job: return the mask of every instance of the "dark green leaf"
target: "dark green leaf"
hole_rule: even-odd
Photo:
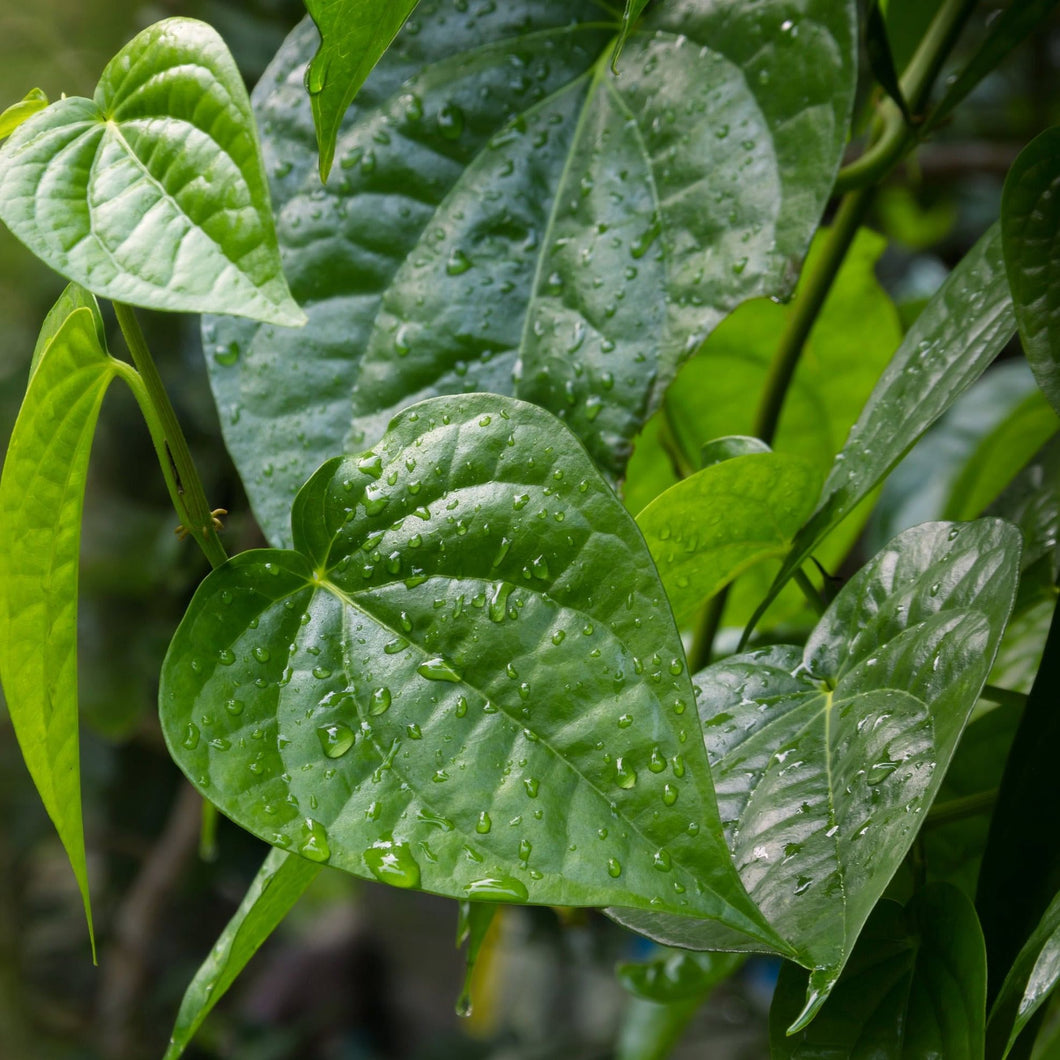
[[[644,963],[622,963],[615,968],[618,979],[628,992],[637,997],[663,1004],[695,998],[702,1000],[706,993],[723,980],[730,977],[746,958],[740,954],[690,952],[686,950],[670,950],[666,955]]]
[[[1019,557],[1019,533],[996,519],[966,524],[926,524],[903,533],[846,584],[820,620],[805,649],[782,645],[725,660],[695,675],[708,752],[716,780],[719,808],[738,869],[751,895],[774,927],[798,949],[798,961],[813,969],[802,1024],[809,1020],[831,990],[865,921],[904,856],[934,798],[968,716],[987,677],[1015,594]],[[731,944],[706,923],[698,933],[693,919],[633,914],[619,919],[670,944],[728,949]]]
[[[622,50],[634,29],[637,22],[650,0],[626,0],[618,39],[614,46],[611,58],[611,67],[613,72],[618,73],[618,61]]]
[[[318,143],[320,178],[326,182],[333,160],[336,140],[341,122],[350,104],[365,80],[417,4],[416,0],[307,0],[306,9],[320,31],[321,45],[306,69],[306,86],[311,98],[311,105]]]
[[[866,26],[866,48],[873,74],[877,81],[887,94],[898,106],[907,122],[912,120],[900,86],[890,45],[885,18],[880,9],[879,0],[872,0],[869,7]]]
[[[820,481],[810,462],[798,457],[769,452],[741,456],[715,463],[676,484],[658,497],[636,519],[652,554],[677,619],[687,618],[700,603],[714,595],[743,571],[767,558],[783,558],[795,533],[813,509]]]
[[[312,24],[293,32],[255,94],[288,274],[312,321],[298,336],[233,321],[208,321],[203,336],[227,440],[267,537],[288,544],[286,516],[297,488],[342,439],[351,452],[382,432],[395,411],[424,396],[480,390],[511,394],[548,407],[571,425],[612,479],[622,475],[632,441],[682,361],[733,306],[753,296],[787,292],[827,199],[845,139],[854,73],[854,4],[848,0],[768,0],[752,5],[669,0],[652,8],[627,44],[620,77],[607,69],[619,25],[590,0],[515,0],[459,13],[437,0],[423,0],[414,17],[417,33],[401,32],[360,91],[336,146],[337,165],[325,189],[303,155],[312,136],[311,110],[299,87],[302,67],[316,43]]]
[[[77,686],[77,611],[80,528],[90,446],[103,396],[119,367],[100,342],[101,323],[95,302],[83,292],[67,289],[43,326],[46,343],[37,353],[29,387],[12,434],[0,482],[0,674],[10,716],[25,762],[70,860],[83,899],[90,935],[92,930],[81,807]]]
[[[196,786],[237,822],[268,841],[361,876],[456,897],[569,905],[627,904],[714,917],[768,945],[779,945],[740,886],[725,847],[681,646],[661,585],[635,525],[574,437],[551,415],[533,406],[493,394],[428,400],[399,415],[373,451],[325,463],[298,495],[291,522],[297,551],[264,550],[238,555],[209,576],[194,597],[164,663],[160,696],[163,727],[172,755]]]
[[[703,1002],[699,997],[663,1004],[636,997],[627,1004],[615,1049],[615,1060],[667,1060],[691,1020]]]
[[[275,849],[269,853],[236,912],[225,928],[209,956],[199,969],[184,995],[164,1060],[175,1060],[181,1055],[208,1014],[228,989],[251,958],[284,918],[319,872],[321,866]]]
[[[45,93],[39,88],[34,88],[20,101],[6,108],[0,115],[0,140],[7,138],[28,118],[48,106],[48,99]]]
[[[1060,258],[1055,233],[1060,223],[1060,126],[1040,135],[1023,150],[1009,172],[1003,192],[1001,220],[1004,257],[1024,350],[1042,390],[1055,411],[1060,415]]]
[[[986,962],[982,936],[972,904],[959,890],[937,883],[920,892],[904,910],[894,902],[882,900],[871,916],[840,981],[813,1024],[791,1037],[785,1031],[799,1011],[805,991],[805,973],[788,964],[782,970],[770,1014],[771,1054],[774,1058],[866,1060],[922,1060],[927,1057],[982,1058],[984,1045]]]
[[[967,253],[915,322],[874,389],[826,481],[817,511],[799,534],[758,613],[763,613],[771,600],[819,543],[889,472],[941,414],[982,374],[1015,330],[1015,320],[1001,256],[1000,228],[996,225]]]
[[[92,100],[74,96],[57,101],[22,123],[0,150],[0,220],[46,264],[100,296],[159,309],[243,314],[278,324],[303,324],[305,316],[292,300],[282,274],[265,181],[248,100],[238,69],[220,37],[207,24],[177,17],[154,24],[125,46],[105,68]]]
[[[899,73],[903,72],[916,49],[925,35],[943,0],[886,0],[879,5],[884,9],[889,42],[896,69]]]

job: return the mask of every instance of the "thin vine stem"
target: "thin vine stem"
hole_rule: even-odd
[[[227,554],[217,534],[202,484],[174,410],[162,382],[133,309],[124,303],[114,302],[117,318],[141,383],[140,387],[130,384],[138,400],[158,455],[163,475],[179,517],[214,569],[226,561]]]

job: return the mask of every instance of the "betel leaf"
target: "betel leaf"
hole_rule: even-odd
[[[845,1057],[860,1060],[877,1057],[893,1060],[919,1060],[926,1057],[961,1057],[970,1060],[983,1057],[987,968],[982,934],[971,902],[961,891],[944,884],[933,884],[920,891],[905,908],[890,900],[881,901],[870,917],[840,981],[813,1024],[791,1037],[785,1031],[799,1011],[805,991],[805,973],[790,964],[782,968],[770,1013],[771,1056],[777,1058]]]
[[[317,136],[321,180],[326,181],[333,161],[336,140],[341,122],[350,104],[365,80],[417,4],[418,0],[307,0],[306,9],[318,28],[321,38],[320,47],[306,69],[306,87],[311,97],[312,114]]]
[[[99,296],[158,309],[244,314],[285,326],[304,323],[304,315],[291,298],[281,270],[265,180],[249,104],[238,69],[220,37],[206,24],[183,17],[156,22],[126,45],[105,68],[93,98],[62,98],[23,122],[0,148],[0,220],[45,263]]]
[[[101,343],[102,325],[96,305],[84,292],[67,289],[45,323],[46,345],[38,352],[27,391],[12,434],[0,481],[0,674],[12,724],[29,772],[69,857],[83,900],[91,937],[92,929],[81,806],[77,690],[77,611],[80,526],[91,441],[103,397],[119,367]]]
[[[550,413],[496,394],[431,399],[401,413],[372,451],[326,462],[299,493],[291,516],[295,549],[243,552],[210,575],[199,588],[166,654],[160,689],[162,725],[172,755],[194,784],[235,821],[268,841],[360,876],[459,898],[573,905],[621,904],[712,916],[768,945],[780,945],[742,889],[725,847],[679,639],[661,586],[637,528],[575,438]]]
[[[1003,251],[1023,347],[1039,385],[1055,411],[1060,415],[1060,255],[1053,235],[1060,224],[1060,126],[1041,134],[1022,151],[1011,168],[1004,186],[1001,217]]]
[[[988,673],[1014,599],[1020,552],[1018,531],[999,520],[987,519],[967,524],[926,524],[899,535],[844,586],[817,625],[805,648],[776,646],[726,659],[695,675],[700,713],[726,834],[745,885],[767,919],[798,950],[797,960],[811,969],[810,992],[798,1023],[803,1026],[826,999],[847,959],[863,924],[913,841]],[[669,943],[707,949],[731,945],[710,925],[690,919],[648,915],[620,916],[622,922]]]
[[[1017,956],[1004,982],[991,1010],[987,1033],[992,1055],[1007,1056],[1018,1036],[1060,981],[1060,893],[1049,905],[1036,928]]]
[[[801,531],[755,617],[759,616],[818,544],[880,482],[930,426],[987,367],[1015,331],[1015,319],[1002,259],[1000,228],[995,224],[963,258],[916,320],[878,382],[827,477],[816,512]]]
[[[649,9],[626,45],[618,77],[608,67],[619,26],[612,14],[592,0],[519,0],[460,9],[448,0],[424,0],[359,92],[337,142],[335,167],[325,188],[304,155],[313,135],[310,106],[301,89],[302,70],[316,42],[312,24],[294,30],[254,93],[287,273],[311,323],[296,336],[231,320],[206,321],[203,336],[225,435],[261,525],[272,543],[289,543],[287,513],[298,487],[343,438],[349,452],[380,434],[395,411],[431,394],[479,391],[505,393],[543,405],[567,421],[612,479],[622,475],[632,441],[683,359],[732,307],[751,296],[787,293],[827,199],[843,148],[855,70],[854,3],[849,0],[765,0],[755,5],[668,0]]]
[[[740,954],[695,952],[684,950],[671,950],[645,963],[624,962],[616,966],[616,975],[623,987],[634,996],[658,1003],[666,1004],[693,998],[701,998],[718,983],[732,975],[742,964],[746,958]]]
[[[228,989],[251,958],[284,918],[319,872],[322,866],[277,849],[269,853],[238,908],[185,992],[164,1060],[175,1060],[181,1055],[208,1014]]]
[[[33,88],[23,99],[8,107],[0,114],[0,140],[7,138],[20,125],[31,116],[48,105],[48,98],[41,88]]]
[[[798,457],[769,452],[748,454],[720,461],[686,478],[655,499],[636,519],[652,555],[677,619],[685,618],[742,572],[767,558],[783,558],[797,530],[811,513],[821,481],[810,463]]]
[[[622,18],[620,31],[611,56],[611,68],[614,73],[618,74],[618,61],[621,53],[635,26],[648,4],[650,0],[626,0]]]

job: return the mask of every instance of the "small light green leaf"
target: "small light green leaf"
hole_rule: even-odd
[[[0,220],[45,263],[99,296],[158,309],[242,314],[283,325],[302,325],[305,316],[292,300],[282,273],[250,105],[237,67],[220,37],[209,26],[191,19],[173,18],[154,24],[131,41],[107,64],[92,100],[75,96],[57,101],[24,122],[0,149]]]
[[[618,74],[618,62],[621,52],[630,36],[637,22],[650,0],[626,0],[625,7],[622,18],[620,32],[611,55],[611,68],[614,73]]]
[[[69,858],[83,898],[90,936],[92,929],[80,795],[77,686],[77,611],[80,526],[91,441],[103,397],[117,369],[100,341],[101,325],[97,308],[86,293],[68,289],[46,321],[47,345],[40,351],[10,442],[0,482],[0,675],[12,723],[27,766]]]
[[[416,0],[307,0],[306,9],[320,32],[321,45],[306,69],[305,81],[310,97],[318,144],[320,178],[326,182],[333,161],[336,138],[344,115],[361,86],[417,4]]]
[[[20,101],[6,108],[0,115],[0,140],[6,139],[25,121],[32,115],[45,108],[48,104],[48,98],[41,88],[34,88]]]
[[[1060,223],[1060,127],[1054,127],[1039,136],[1023,150],[1010,170],[1004,186],[1001,217],[1004,258],[1024,350],[1040,387],[1055,411],[1060,415],[1060,257],[1053,237]]]
[[[620,23],[594,0],[513,0],[456,11],[438,0],[423,0],[413,17],[417,32],[401,32],[360,90],[337,142],[335,171],[325,189],[303,156],[314,125],[299,79],[317,38],[311,23],[290,36],[255,93],[286,268],[311,323],[297,336],[230,320],[206,321],[203,336],[227,442],[269,541],[288,545],[287,512],[298,488],[342,438],[350,451],[379,436],[398,409],[433,394],[484,391],[510,394],[548,408],[571,426],[614,481],[622,475],[633,437],[659,402],[678,365],[733,307],[752,296],[787,294],[828,197],[844,146],[856,69],[854,0],[767,0],[751,5],[669,0],[648,10],[626,46],[618,78],[607,69]]]
[[[770,1015],[771,1056],[775,1058],[846,1057],[886,1057],[890,1060],[919,1060],[926,1057],[958,1057],[974,1060],[983,1057],[986,990],[986,954],[974,907],[962,892],[945,884],[933,884],[918,893],[904,910],[897,903],[883,899],[874,911],[831,998],[811,1026],[790,1037],[786,1029],[799,1011],[805,991],[805,974],[789,964],[782,969]]]
[[[927,429],[986,368],[1015,331],[1015,319],[1001,256],[1000,226],[994,225],[962,259],[913,325],[878,382],[827,477],[816,512],[800,533],[755,617],[759,616],[826,534],[875,488]]]
[[[1014,598],[1020,553],[1018,531],[1001,521],[984,519],[971,524],[927,524],[902,533],[844,586],[821,619],[804,649],[781,645],[729,658],[696,674],[698,702],[724,824],[738,869],[753,899],[780,934],[797,946],[799,962],[812,968],[809,996],[799,1024],[808,1022],[835,984],[864,922],[911,845],[940,784],[970,712],[987,677]],[[728,949],[728,942],[704,922],[697,938],[695,920],[627,915],[618,919],[669,944]]]
[[[642,537],[576,439],[553,416],[533,406],[493,394],[428,400],[401,413],[372,451],[325,463],[298,495],[291,519],[296,551],[262,550],[237,556],[204,580],[174,638],[163,668],[160,697],[163,731],[177,764],[224,813],[267,841],[361,876],[463,899],[575,905],[618,904],[716,917],[765,946],[781,945],[742,890],[724,844],[680,639]]]
[[[681,620],[748,568],[768,558],[783,558],[797,530],[811,513],[821,481],[812,465],[802,458],[769,452],[741,456],[715,463],[676,484],[658,497],[636,519],[652,554],[676,617]]]
[[[708,991],[735,972],[746,959],[744,955],[733,953],[708,953],[669,949],[663,955],[644,963],[625,962],[616,966],[616,974],[623,987],[634,996],[658,1003],[667,1004],[692,998],[702,999]]]
[[[464,1017],[470,1016],[473,1010],[472,979],[475,967],[481,950],[495,918],[498,907],[495,903],[482,902],[460,901],[459,908],[456,946],[467,945],[465,957],[465,973],[461,991],[455,1006],[457,1014]]]
[[[1060,981],[1060,893],[1052,901],[1035,930],[1019,953],[1003,984],[991,1010],[987,1033],[992,1055],[1007,1056],[1020,1033]]]
[[[275,849],[269,853],[238,908],[185,992],[164,1060],[178,1060],[208,1014],[232,984],[248,962],[284,918],[320,871],[320,865]]]

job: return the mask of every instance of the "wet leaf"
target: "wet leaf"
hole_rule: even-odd
[[[318,143],[320,178],[326,181],[332,165],[336,139],[342,119],[361,86],[417,4],[418,0],[326,0],[307,0],[306,8],[321,34],[321,45],[306,70],[306,85],[310,95],[312,112]]]
[[[159,697],[169,751],[195,785],[235,821],[273,844],[367,878],[469,900],[653,907],[717,918],[766,947],[779,945],[740,887],[723,839],[679,638],[649,556],[634,523],[572,435],[551,415],[533,406],[494,394],[432,399],[403,412],[372,451],[326,462],[297,496],[291,522],[296,551],[263,550],[241,554],[211,574],[198,590],[170,646]]]
[[[751,896],[776,929],[798,949],[798,961],[813,969],[801,1026],[810,1020],[834,985],[869,914],[915,838],[990,669],[1014,596],[1019,564],[1019,533],[998,519],[965,524],[927,524],[902,533],[842,588],[804,647],[776,646],[729,658],[696,674],[699,708],[718,793],[719,809],[738,869]],[[730,945],[710,924],[652,914],[620,916],[621,921],[666,943],[712,949]]]
[[[881,901],[869,919],[840,981],[812,1025],[791,1037],[785,1031],[799,1010],[805,990],[805,973],[789,964],[782,969],[770,1015],[771,1055],[776,1058],[847,1057],[862,1060],[872,1057],[912,1060],[928,1057],[982,1057],[985,1019],[986,963],[982,934],[971,902],[958,889],[935,883],[918,894],[905,909],[890,900]]]
[[[1052,992],[1060,980],[1060,893],[1048,907],[1038,925],[1019,953],[1003,984],[991,1011],[987,1031],[992,1055],[1007,1056],[1020,1033]]]
[[[13,727],[29,772],[68,855],[82,896],[91,937],[92,929],[81,806],[77,680],[77,612],[80,527],[90,447],[101,403],[118,366],[101,343],[102,323],[97,306],[87,293],[68,287],[45,322],[29,386],[13,431],[0,482],[0,677]]]
[[[243,314],[278,324],[295,325],[305,322],[283,279],[250,105],[238,69],[220,37],[209,26],[194,20],[174,17],[152,25],[122,49],[106,67],[92,99],[64,97],[23,122],[0,149],[0,219],[44,263],[97,295],[157,309]]]
[[[284,918],[317,875],[322,866],[275,849],[269,853],[236,912],[225,928],[209,956],[199,969],[184,995],[164,1060],[175,1060],[182,1054],[208,1014],[228,989],[251,958]]]
[[[288,543],[287,511],[298,487],[343,438],[350,452],[380,434],[395,411],[431,394],[483,391],[511,394],[544,406],[568,422],[613,480],[622,475],[632,442],[681,362],[730,309],[750,297],[786,294],[827,199],[843,148],[854,76],[854,4],[848,0],[768,0],[752,5],[670,0],[651,9],[626,44],[618,77],[608,69],[619,25],[591,1],[520,0],[459,11],[438,0],[424,0],[359,92],[337,142],[335,167],[325,189],[304,154],[312,135],[311,108],[300,87],[304,65],[316,44],[312,25],[291,34],[254,94],[288,275],[311,324],[297,336],[230,320],[206,321],[203,337],[225,434],[261,525],[272,543]]]
[[[873,490],[941,414],[980,376],[1015,331],[1015,320],[1001,256],[1000,228],[995,224],[962,259],[910,329],[875,388],[832,467],[815,514],[797,536],[794,545],[757,613],[761,614],[820,541]]]
[[[1004,186],[1001,220],[1004,257],[1024,350],[1041,389],[1056,412],[1060,416],[1060,253],[1052,236],[1060,223],[1060,126],[1040,135],[1023,150],[1010,170]]]
[[[28,118],[48,106],[48,99],[45,93],[40,88],[33,88],[23,99],[8,107],[0,114],[0,140],[7,138]]]

